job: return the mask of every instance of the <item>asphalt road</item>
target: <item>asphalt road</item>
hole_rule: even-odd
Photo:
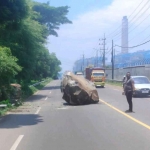
[[[142,150],[150,150],[150,98],[134,98],[133,103],[134,113],[129,113],[127,114],[123,112],[129,108],[126,101],[125,96],[121,95],[121,89],[116,87],[111,86],[107,86],[104,88],[98,88],[100,100],[98,104],[87,105],[81,106],[70,106],[66,104],[64,100],[61,99],[62,95],[59,88],[60,81],[52,81],[51,83],[34,95],[29,98],[27,102],[16,110],[14,110],[4,117],[0,119],[0,150]]]

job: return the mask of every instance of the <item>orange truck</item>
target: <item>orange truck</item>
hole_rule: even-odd
[[[85,78],[91,81],[95,84],[96,88],[98,86],[104,87],[105,85],[105,69],[101,68],[91,68],[87,67],[85,70]]]

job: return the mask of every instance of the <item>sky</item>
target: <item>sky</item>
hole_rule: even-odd
[[[102,49],[102,41],[105,33],[106,41],[106,57],[108,57],[108,62],[110,62],[112,39],[113,39],[115,45],[121,45],[121,25],[123,16],[127,16],[129,23],[129,46],[137,45],[146,41],[150,39],[150,4],[149,0],[81,0],[51,0],[49,5],[57,7],[62,6],[69,6],[69,12],[67,17],[74,23],[72,24],[67,24],[61,25],[59,31],[57,29],[58,37],[50,36],[47,41],[47,46],[50,52],[55,52],[57,57],[62,63],[61,67],[63,72],[67,70],[72,70],[75,61],[82,58],[84,53],[85,58],[88,58],[96,56],[96,52],[95,49]],[[144,45],[133,49],[129,49],[129,52],[132,52],[142,50],[150,50],[150,42]],[[119,47],[115,47],[116,54],[119,54],[121,50]],[[41,2],[47,2],[48,0],[35,0]]]

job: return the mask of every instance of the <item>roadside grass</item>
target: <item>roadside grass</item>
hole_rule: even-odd
[[[52,78],[47,78],[41,82],[37,85],[34,86],[30,85],[26,85],[23,87],[22,88],[22,98],[23,100],[22,101],[35,93],[39,90],[46,86],[48,83],[52,81]]]
[[[114,85],[117,86],[122,87],[122,82],[112,81],[106,81],[106,84]]]
[[[3,116],[9,111],[13,109],[16,109],[18,107],[16,106],[10,106],[12,107],[0,108],[0,117]]]
[[[22,104],[25,100],[26,99],[30,96],[37,92],[39,90],[46,86],[48,83],[52,81],[52,78],[47,78],[41,82],[37,85],[35,86],[29,85],[27,84],[22,87],[22,96],[20,101],[15,104],[17,105],[12,106],[12,105],[9,100],[5,100],[1,102],[0,103],[0,104],[4,104],[8,106],[5,107],[1,107],[0,110],[0,116],[4,116],[6,113],[12,109],[16,109],[18,106],[22,105]],[[31,83],[38,83],[34,81],[34,82]]]

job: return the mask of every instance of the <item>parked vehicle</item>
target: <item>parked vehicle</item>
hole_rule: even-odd
[[[77,72],[76,75],[79,76],[84,77],[83,73],[81,72]]]
[[[145,96],[150,95],[150,83],[149,79],[145,76],[132,76],[132,78],[134,82],[135,86],[135,90],[133,94],[133,96],[140,96],[144,95]]]
[[[102,68],[89,68],[89,67],[85,69],[85,78],[91,81],[95,84],[96,88],[98,86],[104,87],[105,83],[105,70]]]

